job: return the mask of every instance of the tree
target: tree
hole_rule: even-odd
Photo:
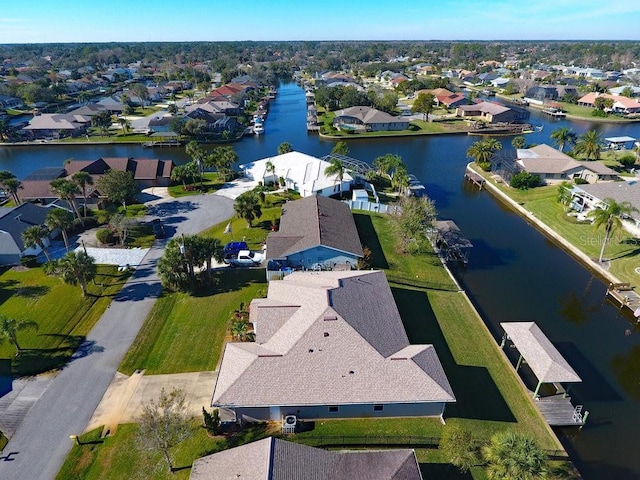
[[[483,447],[482,452],[484,458],[487,463],[487,475],[490,480],[530,480],[547,477],[547,459],[545,454],[532,437],[510,431],[505,431],[493,435],[489,445]]]
[[[133,175],[129,172],[118,170],[110,170],[96,181],[97,187],[101,194],[105,195],[109,200],[115,203],[121,203],[126,210],[127,200],[134,197],[137,192],[137,187]]]
[[[229,327],[231,335],[234,340],[243,342],[248,341],[254,341],[254,335],[249,330],[249,313],[246,309],[244,303],[241,303],[238,309],[231,312],[230,314]]]
[[[212,258],[215,258],[219,262],[223,260],[224,255],[223,248],[219,239],[211,237],[197,237],[202,254],[205,260],[207,277],[211,277],[212,262]]]
[[[253,220],[260,217],[262,214],[259,196],[255,191],[249,191],[243,193],[236,198],[234,205],[234,209],[240,218],[246,219],[249,228],[251,228]]]
[[[50,256],[47,250],[43,239],[48,238],[49,231],[46,227],[39,225],[32,225],[24,230],[22,233],[22,240],[25,248],[31,248],[37,246],[42,250],[46,257],[48,262],[51,260]]]
[[[119,117],[118,119],[118,123],[119,123],[124,133],[127,133],[131,125],[128,119],[123,117]]]
[[[516,149],[524,149],[526,145],[526,140],[524,136],[515,136],[510,144]]]
[[[78,171],[72,175],[72,180],[77,184],[81,191],[83,196],[83,203],[84,217],[88,216],[87,215],[87,197],[86,192],[88,184],[90,186],[94,184],[92,176],[88,173],[84,171]]]
[[[565,146],[572,146],[576,144],[577,139],[577,135],[570,129],[566,127],[561,127],[556,129],[551,133],[550,138],[554,140],[555,145],[559,146],[560,151],[563,152]]]
[[[185,165],[178,165],[173,168],[171,174],[171,180],[175,182],[181,182],[183,185],[183,187],[186,191],[186,179],[190,177],[190,173]]]
[[[602,149],[600,136],[596,130],[589,130],[581,135],[576,142],[574,151],[578,155],[583,155],[588,160],[596,160],[600,158],[601,149]]]
[[[200,184],[201,190],[203,187],[203,176],[204,168],[206,160],[205,159],[207,155],[201,145],[196,141],[190,141],[185,148],[186,153],[192,158],[193,162],[197,165],[198,169],[198,173],[200,178]]]
[[[401,249],[404,253],[410,250],[419,251],[421,250],[425,242],[427,242],[437,214],[433,201],[426,197],[404,197],[400,203],[400,208],[394,216],[392,217],[401,243]]]
[[[338,141],[334,146],[331,151],[331,154],[335,154],[338,155],[347,156],[349,152],[349,150],[347,142],[343,141]]]
[[[207,161],[210,165],[214,166],[219,175],[221,176],[223,181],[225,181],[233,176],[233,164],[238,161],[238,156],[233,147],[231,146],[221,146],[214,148],[213,152],[209,155]]]
[[[220,421],[219,410],[215,409],[210,413],[202,406],[203,418],[203,423],[204,427],[207,431],[207,433],[214,436],[218,434],[219,429],[220,425]]]
[[[475,162],[481,165],[489,163],[495,152],[501,149],[501,143],[494,138],[488,138],[483,140],[475,142],[468,148],[466,154],[468,158],[473,158]]]
[[[142,413],[138,419],[139,430],[137,437],[137,445],[140,450],[159,454],[165,459],[170,473],[174,472],[173,460],[171,452],[172,448],[193,435],[188,412],[186,398],[184,391],[175,388],[168,394],[163,387],[157,401],[152,400],[143,405]]]
[[[566,209],[570,204],[572,197],[571,190],[571,186],[568,181],[563,181],[558,187],[556,198],[557,202],[563,205]]]
[[[447,423],[444,428],[442,434],[439,447],[449,462],[460,469],[464,473],[468,471],[472,467],[478,464],[480,460],[478,448],[470,432],[459,424],[455,424]]]
[[[412,113],[420,113],[424,115],[424,120],[427,121],[430,113],[434,110],[434,106],[435,96],[430,93],[420,93],[411,108]]]
[[[535,188],[541,184],[541,180],[539,176],[525,171],[522,171],[512,175],[510,182],[510,186],[517,189],[522,190],[526,190],[530,188]]]
[[[82,217],[77,208],[75,201],[76,196],[80,191],[78,186],[74,181],[63,178],[59,178],[50,182],[51,191],[61,200],[66,201],[71,207],[76,217],[82,221]]]
[[[337,158],[331,158],[330,165],[325,168],[324,173],[327,176],[335,176],[335,180],[338,185],[338,191],[340,194],[341,199],[342,197],[342,184],[343,180],[346,170],[343,161]]]
[[[93,258],[83,251],[69,252],[59,260],[53,262],[50,269],[53,274],[59,277],[66,283],[71,285],[75,285],[79,284],[81,288],[83,296],[87,296],[87,283],[95,278],[97,268]]]
[[[603,208],[597,208],[593,210],[587,215],[593,219],[594,230],[596,230],[603,226],[605,229],[605,237],[603,241],[599,257],[599,262],[602,263],[605,248],[614,230],[622,226],[621,218],[629,215],[634,212],[639,211],[629,202],[617,202],[611,198],[607,198],[603,200]]]
[[[275,167],[274,163],[269,160],[268,160],[265,165],[265,171],[270,173],[271,176],[276,178],[277,179],[273,182],[277,184],[278,182],[278,180],[275,174],[276,167]]]
[[[408,170],[405,164],[401,163],[402,164],[398,165],[394,174],[391,182],[393,187],[397,189],[399,194],[403,195],[409,185],[410,180]]]
[[[21,203],[20,199],[18,195],[18,190],[22,188],[22,183],[16,178],[10,178],[2,181],[2,187],[5,191],[7,193],[11,196],[13,200],[16,205],[20,205]]]
[[[112,122],[111,113],[108,111],[101,111],[93,116],[91,120],[92,125],[104,134],[107,135]]]
[[[630,86],[625,86],[621,92],[621,95],[626,97],[631,98],[634,96],[634,91],[632,87]]]
[[[395,172],[398,167],[403,163],[402,158],[398,155],[388,153],[373,160],[373,164],[376,169],[381,176],[385,176],[390,179],[392,179]]]
[[[621,165],[623,167],[627,169],[628,169],[635,165],[636,161],[636,156],[630,153],[620,156],[617,160]]]
[[[61,208],[50,208],[46,215],[45,224],[48,229],[52,231],[56,229],[60,229],[67,252],[69,251],[69,247],[67,231],[69,229],[73,226],[74,217],[69,211]]]
[[[5,316],[4,314],[0,314],[0,344],[6,338],[16,347],[16,356],[18,356],[22,350],[20,344],[18,343],[17,336],[18,332],[30,329],[37,331],[39,326],[35,321],[19,320]]]
[[[125,245],[128,235],[130,229],[134,222],[132,219],[128,218],[123,214],[115,213],[109,221],[109,225],[113,228],[118,235],[120,245]]]
[[[164,254],[158,261],[158,272],[163,286],[176,290],[188,290],[193,286],[185,257],[181,250],[184,250],[183,245],[177,239],[173,239],[166,245]]]
[[[284,142],[279,145],[278,150],[278,154],[280,155],[294,151],[292,146],[289,142]]]

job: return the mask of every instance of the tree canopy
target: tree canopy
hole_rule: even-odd
[[[127,202],[134,197],[138,190],[133,175],[129,172],[117,170],[109,170],[106,174],[99,178],[97,182],[97,187],[100,193],[108,198],[112,202],[121,204],[126,208]]]

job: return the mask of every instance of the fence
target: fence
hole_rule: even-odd
[[[455,292],[460,290],[456,285],[448,283],[431,282],[410,277],[398,275],[387,271],[386,276],[389,283],[392,284],[407,286],[423,289],[450,291]]]

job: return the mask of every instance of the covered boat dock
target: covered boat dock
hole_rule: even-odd
[[[617,137],[609,137],[604,139],[608,148],[614,150],[620,150],[629,149],[629,150],[633,148],[633,144],[636,140],[635,138],[628,136],[619,136]],[[627,144],[630,144],[628,148],[627,149]]]
[[[574,407],[562,384],[580,383],[582,380],[542,331],[535,322],[504,322],[500,324],[505,332],[502,340],[501,347],[505,346],[508,339],[519,352],[519,358],[515,368],[517,372],[524,360],[538,380],[537,386],[533,396],[536,401],[536,405],[549,424],[553,426],[570,425],[583,425],[589,412],[582,414],[582,405]],[[554,384],[558,394],[540,398],[538,394],[542,383]]]
[[[462,262],[465,266],[468,262],[469,252],[473,245],[462,233],[458,226],[451,220],[435,221],[436,238],[435,244],[445,261]]]

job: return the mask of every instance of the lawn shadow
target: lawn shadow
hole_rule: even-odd
[[[425,291],[391,288],[411,344],[433,344],[456,398],[456,402],[447,406],[446,417],[453,417],[508,422],[516,422],[516,419],[488,371],[485,367],[461,365],[457,364],[442,332]]]
[[[104,348],[96,345],[94,341],[87,341],[85,336],[79,335],[43,334],[44,336],[58,338],[58,346],[53,348],[31,349],[23,349],[19,356],[13,357],[12,368],[12,373],[16,376],[24,376],[33,375],[48,371],[61,369],[69,362],[79,358],[85,357],[93,353],[104,351]]]
[[[15,295],[27,298],[36,299],[48,293],[51,287],[45,286],[24,286],[15,290]]]
[[[263,268],[255,269],[244,269],[240,268],[236,269],[227,269],[212,270],[211,275],[211,283],[192,294],[197,297],[204,297],[213,295],[224,292],[236,291],[246,287],[251,284],[256,283],[264,283],[266,289],[266,281],[265,272]]]
[[[378,269],[388,269],[389,265],[375,230],[370,216],[361,214],[354,213],[353,217],[355,221],[361,244],[368,247],[371,251],[371,256],[372,262],[371,267]]]
[[[449,463],[420,463],[419,466],[423,479],[441,479],[464,480],[473,480],[473,475],[469,472],[462,473],[457,467]]]

